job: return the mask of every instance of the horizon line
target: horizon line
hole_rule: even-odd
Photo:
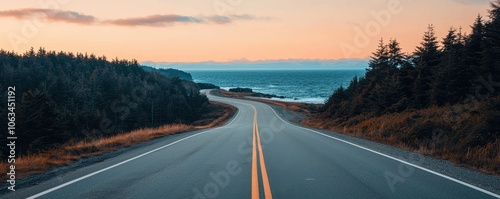
[[[227,61],[216,61],[212,60],[204,61],[182,62],[183,61],[178,62],[160,61],[153,61],[149,60],[145,61],[140,61],[140,63],[145,63],[166,64],[190,64],[211,63],[218,63],[222,64],[231,63],[254,63],[275,62],[301,62],[314,61],[319,62],[340,61],[368,61],[371,59],[368,57],[366,58],[350,58],[328,59],[303,59],[299,58],[279,59],[263,59],[255,60],[239,59]]]

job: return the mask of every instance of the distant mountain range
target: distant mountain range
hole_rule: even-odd
[[[321,70],[344,69],[367,69],[369,60],[359,59],[324,60],[311,60],[291,59],[289,60],[271,60],[253,61],[241,60],[229,62],[208,62],[186,63],[164,62],[153,62],[147,61],[140,64],[150,66],[157,68],[172,68],[182,70],[254,70]]]

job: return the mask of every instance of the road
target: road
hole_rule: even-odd
[[[474,198],[500,198],[498,195],[453,178],[396,158],[314,130],[296,126],[280,118],[272,108],[262,103],[251,101],[223,98],[209,95],[210,100],[231,104],[238,108],[238,113],[224,126],[213,129],[185,133],[164,138],[162,140],[89,166],[72,171],[42,183],[25,188],[4,196],[6,198],[115,198],[119,199],[132,198],[194,198],[198,199],[219,198],[239,199],[252,198],[281,198],[285,199],[302,198]]]

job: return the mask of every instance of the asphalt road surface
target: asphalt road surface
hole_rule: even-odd
[[[69,172],[42,183],[25,188],[18,187],[16,192],[1,196],[7,198],[59,198],[63,199],[78,198],[86,199],[93,198],[193,198],[197,199],[220,198],[236,199],[255,198],[281,198],[285,199],[302,198],[476,198],[500,198],[499,195],[417,165],[419,159],[417,155],[412,161],[404,161],[326,134],[294,125],[280,118],[272,108],[262,103],[250,101],[224,98],[208,95],[211,100],[230,104],[238,108],[237,114],[224,126],[213,129],[185,133],[168,137],[159,142],[132,150],[128,152],[92,165]]]

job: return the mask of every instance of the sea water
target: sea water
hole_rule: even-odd
[[[274,99],[277,100],[321,104],[332,94],[334,90],[341,86],[347,87],[352,79],[356,76],[361,78],[365,73],[365,69],[347,70],[292,70],[288,71],[284,70],[272,70],[258,71],[254,70],[242,71],[219,71],[221,70],[205,71],[196,70],[186,72],[191,73],[195,82],[210,83],[217,85],[226,90],[238,87],[251,88],[254,92],[258,92],[287,97],[284,99]]]

